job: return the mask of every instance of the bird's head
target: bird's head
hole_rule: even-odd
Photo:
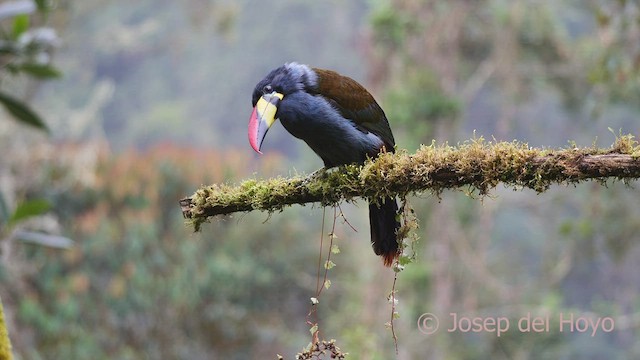
[[[317,81],[317,75],[309,66],[292,62],[294,63],[288,63],[273,70],[262,80],[256,85],[252,97],[252,104],[254,108],[250,120],[248,130],[249,141],[252,147],[256,152],[261,153],[260,149],[264,138],[268,130],[273,124],[278,117],[278,106],[285,97],[298,91],[306,91],[316,87]]]

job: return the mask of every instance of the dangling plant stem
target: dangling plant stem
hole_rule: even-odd
[[[311,298],[311,302],[310,309],[306,317],[306,323],[311,326],[310,331],[312,335],[312,344],[317,344],[319,341],[319,332],[320,332],[317,315],[317,306],[323,289],[327,289],[331,286],[331,282],[328,279],[328,271],[336,265],[331,260],[331,255],[339,252],[337,245],[334,245],[336,222],[339,215],[345,219],[341,209],[338,215],[338,211],[339,206],[335,206],[334,209],[333,219],[331,232],[328,235],[330,240],[328,254],[323,266],[322,261],[325,218],[326,211],[323,209],[322,229],[320,239],[320,245],[318,257],[316,291],[314,297]],[[321,282],[321,268],[324,267],[324,270]],[[311,315],[315,315],[315,320],[311,320]]]

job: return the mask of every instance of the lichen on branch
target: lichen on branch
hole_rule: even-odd
[[[501,183],[508,187],[532,189],[540,193],[546,190],[553,184],[572,184],[588,180],[605,181],[609,179],[631,180],[640,178],[640,147],[632,135],[618,136],[612,147],[604,149],[595,147],[579,148],[574,146],[561,149],[549,149],[533,148],[522,142],[498,142],[475,138],[456,146],[431,144],[421,146],[414,155],[402,150],[392,153],[385,153],[362,165],[348,165],[312,178],[297,177],[260,180],[246,180],[238,185],[216,184],[202,187],[190,197],[180,200],[183,214],[196,229],[211,216],[256,210],[274,212],[294,204],[318,203],[323,206],[336,204],[342,201],[354,201],[358,198],[365,198],[372,201],[391,196],[404,196],[426,192],[439,196],[443,190],[464,187],[483,195]]]

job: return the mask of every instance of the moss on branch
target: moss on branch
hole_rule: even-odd
[[[541,193],[554,184],[573,184],[588,180],[620,179],[626,181],[640,178],[640,147],[632,135],[624,135],[617,138],[611,148],[603,149],[595,147],[588,148],[540,149],[518,142],[491,142],[481,138],[470,140],[458,146],[432,144],[428,146],[424,145],[413,155],[403,151],[383,154],[373,161],[368,161],[362,166],[352,165],[344,166],[311,179],[301,177],[261,180],[247,180],[236,186],[223,184],[216,184],[202,187],[190,197],[180,200],[183,214],[197,230],[211,216],[256,210],[274,212],[294,204],[319,203],[324,206],[362,198],[373,200],[389,196],[404,196],[428,191],[439,196],[443,190],[467,186],[483,195],[500,184],[518,189],[527,187]]]
[[[9,360],[13,359],[11,348],[11,344],[7,329],[6,324],[3,306],[0,300],[0,359],[5,360]]]

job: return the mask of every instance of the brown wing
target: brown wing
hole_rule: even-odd
[[[340,112],[342,116],[356,124],[361,130],[371,132],[380,137],[384,142],[387,147],[387,151],[393,151],[395,143],[388,121],[382,109],[378,104],[373,97],[364,87],[354,80],[348,77],[343,76],[334,71],[314,68],[314,70],[318,76],[318,85],[317,92],[321,95],[330,100],[336,109]]]

